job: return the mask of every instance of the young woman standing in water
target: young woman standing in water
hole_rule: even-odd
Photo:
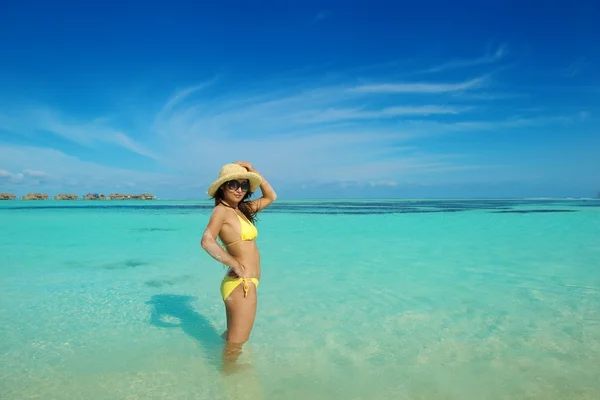
[[[258,233],[254,224],[256,214],[276,200],[277,195],[270,185],[248,162],[239,162],[224,165],[221,169],[218,178],[209,187],[207,192],[215,201],[215,206],[201,240],[201,246],[209,255],[229,268],[221,283],[221,295],[225,305],[227,323],[226,342],[223,354],[224,367],[227,369],[234,365],[241,352],[242,346],[248,339],[255,320],[257,305],[257,290],[261,274],[260,263],[260,254],[255,241]],[[248,200],[259,187],[263,196],[253,201]],[[224,248],[216,242],[218,237],[223,244]]]

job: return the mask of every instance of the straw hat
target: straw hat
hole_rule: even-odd
[[[208,187],[207,194],[213,198],[217,190],[222,184],[230,180],[239,179],[248,179],[250,183],[250,191],[255,192],[259,187],[262,181],[261,176],[256,173],[250,172],[243,166],[231,163],[223,166],[220,171],[218,178]]]

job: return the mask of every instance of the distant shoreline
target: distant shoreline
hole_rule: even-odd
[[[59,201],[96,200],[156,200],[157,198],[151,193],[130,194],[128,193],[112,193],[108,195],[105,195],[101,193],[89,193],[80,196],[72,193],[60,193],[55,195],[51,198],[47,193],[29,193],[18,198],[18,196],[12,193],[0,193],[0,200],[9,200],[40,201],[55,200]]]

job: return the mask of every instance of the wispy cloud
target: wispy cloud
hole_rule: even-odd
[[[351,92],[374,93],[418,93],[422,94],[433,93],[457,92],[475,88],[480,88],[485,83],[486,77],[479,77],[467,81],[455,83],[441,83],[419,82],[384,83],[368,84],[357,86],[347,90]]]
[[[510,93],[494,92],[490,93],[482,92],[470,92],[466,91],[464,92],[457,92],[452,94],[452,97],[456,99],[469,100],[502,100],[521,99],[529,96],[525,93]]]
[[[237,159],[257,160],[262,169],[271,173],[273,178],[291,182],[298,181],[327,182],[346,179],[350,176],[363,182],[406,180],[429,175],[449,176],[492,166],[480,166],[467,155],[428,150],[421,142],[434,136],[455,133],[515,129],[567,122],[566,117],[550,116],[523,118],[497,115],[490,119],[483,119],[481,114],[474,116],[470,113],[481,108],[480,104],[452,105],[452,95],[461,90],[482,86],[483,78],[477,77],[459,83],[445,82],[409,82],[393,89],[415,94],[418,97],[400,98],[407,105],[392,105],[397,100],[387,96],[390,89],[368,87],[364,90],[348,90],[349,85],[345,83],[298,89],[282,88],[261,91],[261,95],[251,92],[238,92],[230,97],[223,93],[223,100],[207,102],[201,92],[196,92],[167,111],[162,109],[154,125],[158,133],[170,132],[162,148],[170,162],[169,167],[188,171],[201,182],[208,182],[213,178],[215,166]],[[433,92],[443,104],[413,104],[428,100]],[[453,120],[439,120],[451,116]]]
[[[322,180],[343,178],[354,165],[361,165],[353,174],[365,180],[382,174],[390,175],[395,173],[455,166],[456,160],[441,159],[437,154],[411,154],[405,149],[397,150],[399,144],[413,139],[420,134],[411,129],[406,118],[428,118],[447,115],[459,115],[473,109],[469,106],[454,106],[446,104],[398,105],[371,99],[371,91],[348,90],[346,85],[330,84],[322,87],[265,89],[257,93],[244,91],[228,96],[224,93],[222,99],[208,101],[201,90],[188,89],[175,94],[158,113],[153,125],[156,135],[162,138],[161,147],[170,168],[189,171],[207,183],[215,166],[238,158],[259,160],[260,165],[274,173],[276,178],[302,180],[311,179]],[[412,89],[418,92],[436,91],[441,92],[475,86],[480,79],[460,83],[419,83]]]
[[[367,110],[356,108],[347,108],[318,110],[314,110],[298,113],[294,119],[300,123],[315,123],[347,120],[370,119],[381,119],[398,117],[403,116],[422,116],[452,114],[456,114],[469,109],[466,107],[457,107],[432,105],[430,106],[397,106],[387,107],[377,110]]]
[[[120,130],[107,126],[105,121],[99,118],[89,121],[82,122],[70,117],[66,117],[51,109],[42,107],[14,111],[14,115],[4,115],[0,120],[0,129],[15,135],[27,135],[31,136],[52,134],[77,144],[88,147],[93,147],[99,143],[112,144],[143,156],[158,159],[157,155]]]
[[[37,185],[46,183],[51,182],[56,178],[44,171],[37,170],[25,169],[20,172],[13,173],[7,170],[0,169],[0,186],[4,183],[21,184]]]
[[[583,111],[570,114],[560,115],[549,115],[530,117],[514,116],[500,119],[498,118],[492,118],[484,120],[470,120],[464,119],[459,121],[449,122],[443,122],[428,120],[414,120],[408,121],[403,125],[405,129],[413,134],[413,137],[426,137],[432,135],[439,135],[448,133],[465,132],[475,132],[498,131],[523,128],[564,125],[576,123],[588,117],[589,113]]]
[[[138,186],[147,188],[166,187],[191,188],[199,197],[214,178],[220,165],[240,159],[251,161],[272,180],[281,183],[315,185],[331,182],[355,182],[362,188],[398,185],[402,183],[464,176],[468,172],[492,168],[468,153],[460,154],[431,145],[433,137],[444,135],[484,132],[494,132],[572,122],[581,116],[532,114],[523,117],[508,104],[493,110],[485,105],[485,100],[498,99],[509,91],[489,74],[480,74],[457,80],[443,79],[397,80],[381,74],[370,78],[332,74],[332,79],[294,80],[290,77],[280,81],[267,80],[244,86],[221,77],[175,91],[149,119],[127,131],[112,126],[109,119],[84,120],[52,109],[41,107],[0,115],[0,128],[13,134],[52,135],[89,148],[105,147],[109,144],[153,160],[153,169],[163,173],[150,173],[122,167],[117,168],[84,159],[53,148],[0,145],[0,180],[6,183],[27,182],[40,184],[73,185],[90,189]],[[500,48],[485,58],[446,64],[447,69],[503,58],[506,49]],[[126,165],[114,159],[103,149],[113,165]],[[127,115],[117,115],[115,120],[123,120]]]
[[[331,13],[331,11],[327,10],[320,10],[309,22],[309,23],[314,24],[323,20],[329,17]]]
[[[7,170],[1,169],[0,170],[0,184],[2,184],[8,182],[15,182],[21,179],[18,177],[14,174]]]
[[[49,185],[58,187],[75,186],[82,190],[97,190],[99,186],[109,190],[123,186],[128,182],[138,182],[141,186],[152,187],[159,185],[177,184],[181,182],[177,176],[165,174],[143,172],[122,168],[109,167],[98,163],[86,161],[54,149],[34,146],[16,146],[0,145],[0,185],[15,184],[33,186],[45,186]]]
[[[173,96],[168,101],[163,108],[164,110],[168,110],[186,97],[193,93],[208,87],[212,85],[216,82],[216,78],[212,78],[214,79],[209,80],[198,85],[186,88],[178,92]]]
[[[574,77],[581,73],[585,69],[586,69],[590,64],[585,57],[581,57],[570,64],[565,68],[561,72],[562,75],[568,77]]]
[[[493,49],[489,49],[484,55],[476,58],[468,59],[452,60],[430,68],[425,69],[424,72],[440,72],[449,70],[491,64],[501,60],[508,54],[507,45],[503,44]]]

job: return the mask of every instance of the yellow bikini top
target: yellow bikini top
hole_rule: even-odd
[[[226,206],[232,209],[232,210],[237,216],[240,223],[241,239],[224,246],[227,247],[242,241],[249,241],[254,239],[258,236],[258,232],[255,226],[244,216],[240,216],[234,209],[230,207],[227,203],[223,202]]]
[[[241,226],[240,225],[241,231],[241,240],[251,240],[255,239],[258,235],[258,232],[256,228],[245,216],[240,216],[236,211],[236,214],[240,222]]]

